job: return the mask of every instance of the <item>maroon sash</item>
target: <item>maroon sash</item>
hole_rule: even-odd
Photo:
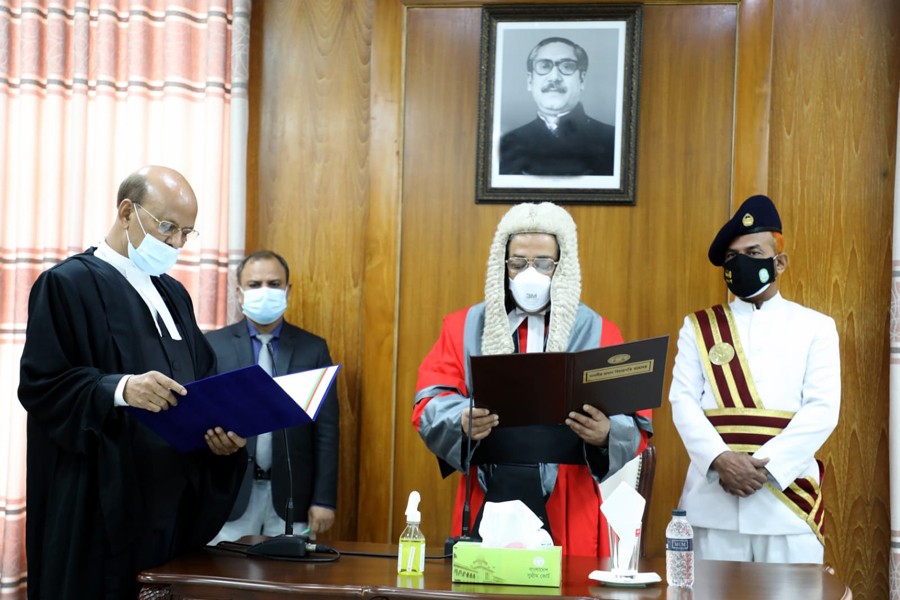
[[[732,451],[752,454],[786,427],[793,417],[794,412],[765,409],[752,379],[730,308],[726,305],[717,305],[691,315],[704,368],[719,407],[703,411]],[[766,484],[770,491],[810,526],[819,539],[824,543],[824,506],[821,489],[825,469],[822,462],[817,460],[819,471],[819,482],[812,477],[797,478],[786,490],[782,491],[770,483]]]

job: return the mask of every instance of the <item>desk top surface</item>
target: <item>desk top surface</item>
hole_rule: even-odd
[[[657,572],[664,581],[641,588],[608,587],[587,577],[592,570],[607,568],[605,558],[563,556],[563,584],[550,588],[461,583],[451,583],[451,559],[426,559],[425,574],[420,577],[400,577],[396,571],[396,545],[355,542],[324,543],[343,553],[337,562],[313,563],[251,558],[216,549],[208,549],[179,558],[161,567],[142,572],[138,580],[146,587],[166,587],[175,598],[215,589],[226,595],[219,596],[206,593],[201,597],[257,597],[314,596],[343,597],[418,598],[466,596],[507,597],[544,595],[568,598],[626,598],[630,600],[649,598],[691,598],[692,593],[665,586],[665,558],[654,557],[641,560],[640,570]],[[792,597],[838,599],[851,597],[845,585],[819,565],[782,565],[698,560],[695,564],[695,584],[692,594],[698,598],[729,598],[733,600]],[[345,552],[364,552],[388,555],[380,557],[350,555]],[[428,548],[427,556],[442,554],[435,548]],[[312,557],[327,558],[327,554],[313,553]]]

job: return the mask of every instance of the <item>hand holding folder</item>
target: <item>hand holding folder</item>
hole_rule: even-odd
[[[323,402],[334,381],[340,365],[331,366],[272,378],[257,364],[185,384],[187,395],[179,398],[178,405],[157,413],[127,406],[131,414],[181,452],[188,452],[208,447],[203,437],[207,430],[218,426],[227,431],[233,431],[242,437],[248,437],[314,421]]]
[[[581,411],[584,404],[591,404],[609,416],[632,413],[661,406],[669,336],[665,336],[577,352],[492,355],[471,357],[474,405],[484,407],[499,415],[499,427],[563,424],[570,411]]]

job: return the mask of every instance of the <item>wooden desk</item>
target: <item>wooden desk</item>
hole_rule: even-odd
[[[549,588],[451,583],[451,559],[427,559],[424,577],[400,578],[396,572],[396,559],[342,555],[337,562],[320,564],[248,558],[212,548],[174,560],[164,566],[141,573],[138,579],[143,585],[141,600],[198,599],[219,600],[323,598],[395,599],[501,598],[552,596],[567,598],[665,599],[732,600],[791,598],[818,599],[850,599],[852,595],[845,585],[818,565],[780,565],[711,561],[697,561],[693,591],[668,588],[665,583],[665,560],[660,557],[641,559],[641,571],[656,571],[664,581],[645,588],[617,588],[605,586],[586,577],[593,570],[606,567],[605,561],[587,557],[563,557],[563,585],[559,588]],[[396,555],[396,545],[347,542],[320,542],[342,551],[381,553]],[[428,555],[441,553],[435,548],[428,548]]]

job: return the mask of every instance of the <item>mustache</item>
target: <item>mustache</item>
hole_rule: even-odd
[[[566,93],[568,90],[567,86],[563,83],[558,81],[550,81],[541,88],[541,92],[545,93],[547,92],[554,91],[562,93]]]

